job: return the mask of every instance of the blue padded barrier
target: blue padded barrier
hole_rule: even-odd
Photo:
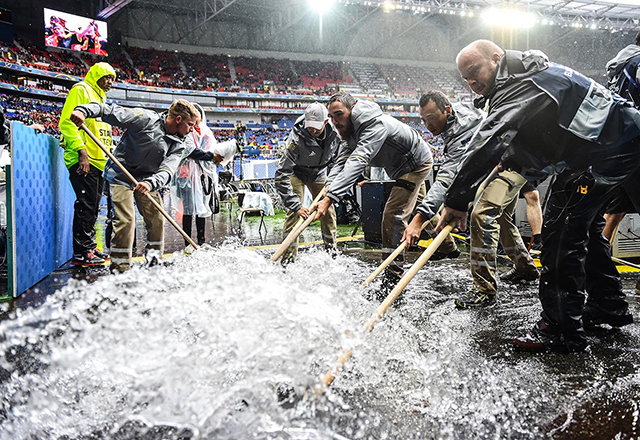
[[[44,134],[40,134],[18,122],[12,122],[12,163],[7,177],[10,182],[7,197],[9,204],[8,214],[10,227],[8,231],[11,257],[9,261],[9,293],[15,297],[21,294],[68,261],[73,256],[72,243],[72,230],[74,194],[63,159],[63,152],[57,139]]]

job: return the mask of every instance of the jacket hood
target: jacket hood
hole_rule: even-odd
[[[618,53],[612,60],[608,61],[606,66],[608,79],[611,80],[619,75],[629,60],[634,57],[640,55],[640,46],[634,45],[633,44],[627,46]]]
[[[495,89],[500,88],[509,83],[523,79],[548,68],[549,66],[549,59],[544,53],[538,50],[531,50],[523,52],[507,50],[499,62],[498,69],[495,81]]]
[[[479,121],[483,119],[484,114],[485,113],[474,108],[472,104],[468,103],[452,103],[452,113],[448,116],[445,131],[441,134],[446,145],[448,145],[452,139],[461,133],[466,132],[469,128],[477,125]]]
[[[383,113],[379,105],[371,101],[358,99],[351,113],[351,119],[353,126],[354,133],[357,133],[363,125],[370,121],[383,115]]]
[[[97,84],[98,80],[105,76],[111,76],[116,77],[116,73],[114,68],[109,64],[104,62],[100,62],[95,64],[90,68],[85,77],[84,81],[90,85],[100,96],[105,97],[105,92]]]

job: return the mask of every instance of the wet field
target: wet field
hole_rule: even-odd
[[[469,288],[471,279],[466,258],[428,263],[412,281],[390,313],[369,335],[359,332],[378,304],[364,298],[380,287],[376,281],[363,292],[358,285],[376,268],[380,253],[358,241],[344,243],[336,259],[312,247],[286,268],[269,262],[270,249],[249,250],[245,247],[280,242],[281,221],[267,221],[267,233],[258,234],[259,217],[246,218],[240,227],[234,213],[217,215],[207,234],[214,245],[187,256],[175,254],[162,265],[149,268],[140,264],[120,276],[65,268],[11,303],[3,303],[0,321],[0,439],[426,439],[638,438],[640,434],[640,331],[637,323],[621,329],[603,328],[590,335],[591,348],[582,354],[530,354],[513,351],[510,339],[532,326],[540,312],[536,285],[501,285],[497,305],[479,311],[457,311],[452,299]],[[353,357],[324,393],[313,390],[344,349],[353,347]],[[633,291],[637,274],[627,274],[622,278],[634,316],[640,316],[640,298]],[[183,248],[182,239],[168,229],[167,252]],[[301,241],[317,240],[320,233],[310,230]]]

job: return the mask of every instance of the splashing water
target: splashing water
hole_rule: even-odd
[[[545,424],[576,405],[567,390],[577,383],[555,374],[531,374],[550,368],[537,357],[512,358],[500,343],[486,348],[481,333],[496,324],[488,316],[452,311],[449,293],[465,288],[470,279],[467,269],[442,264],[421,272],[405,294],[405,304],[396,308],[365,338],[359,331],[377,305],[364,300],[357,287],[373,268],[353,257],[339,256],[334,260],[323,252],[307,252],[285,270],[258,254],[226,245],[214,250],[203,249],[188,257],[175,257],[167,267],[134,268],[125,274],[104,277],[90,285],[75,280],[48,298],[43,306],[18,312],[17,318],[0,323],[0,389],[2,396],[0,439],[60,439],[93,438],[144,439],[176,438],[227,439],[262,438],[319,439],[338,438],[535,438],[545,434]],[[311,394],[289,406],[278,405],[278,387],[291,385],[300,396],[312,389],[345,347],[358,346],[353,358],[325,395]],[[532,308],[535,302],[530,292],[521,292],[517,307]],[[590,363],[592,356],[585,353],[584,364]]]

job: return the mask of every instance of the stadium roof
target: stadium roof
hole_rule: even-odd
[[[640,0],[624,0],[620,1],[604,0],[518,0],[508,2],[493,0],[484,1],[482,0],[466,0],[465,3],[482,6],[492,5],[497,6],[510,6],[534,10],[543,15],[548,16],[559,14],[570,16],[582,16],[590,18],[596,17],[619,18],[640,18]]]
[[[466,3],[478,5],[482,6],[491,5],[501,6],[508,5],[521,8],[534,10],[540,14],[548,17],[556,15],[577,16],[582,17],[586,20],[591,20],[594,18],[615,18],[630,19],[635,18],[636,20],[640,18],[640,1],[636,0],[625,0],[619,1],[603,0],[516,0],[511,2],[497,1],[467,0]]]
[[[141,6],[188,10],[204,14],[208,19],[220,15],[241,17],[259,20],[265,13],[298,7],[303,3],[332,3],[338,7],[366,8],[370,11],[379,9],[388,12],[406,12],[418,14],[473,14],[478,15],[490,8],[511,9],[534,14],[538,23],[544,25],[555,25],[617,30],[634,30],[640,27],[640,0],[512,0],[508,1],[500,0],[182,0],[178,2],[167,2],[163,0],[102,0],[101,16],[113,14],[131,3]]]
[[[580,27],[588,27],[594,29],[619,30],[637,30],[640,23],[640,0],[514,0],[510,1],[494,0],[379,0],[337,0],[337,3],[345,6],[354,5],[368,7],[379,7],[388,12],[405,12],[429,14],[478,15],[489,9],[515,10],[533,14],[538,24]]]

